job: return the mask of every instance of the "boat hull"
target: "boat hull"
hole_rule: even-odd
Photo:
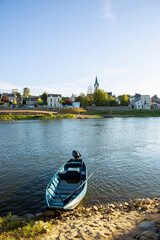
[[[46,192],[46,202],[49,209],[62,209],[67,210],[74,209],[80,202],[84,197],[87,191],[87,170],[85,165],[83,161],[78,160],[78,162],[74,162],[72,158],[71,160],[64,164],[62,166],[51,179],[50,183],[47,185]],[[77,176],[81,179],[77,182],[73,182],[76,181]],[[70,177],[70,179],[65,179],[65,175]],[[79,188],[76,192],[75,187],[77,190],[77,186]],[[66,175],[69,174],[71,175]]]

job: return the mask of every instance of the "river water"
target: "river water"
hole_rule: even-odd
[[[30,212],[34,213],[40,211],[45,205],[45,189],[49,181],[47,170],[52,175],[56,172],[61,165],[72,157],[71,154],[74,149],[80,151],[83,159],[87,165],[89,174],[95,172],[88,182],[88,190],[86,195],[81,204],[86,206],[98,202],[126,201],[138,197],[151,197],[160,196],[160,118],[119,118],[115,119],[109,118],[104,119],[86,119],[82,120],[74,119],[44,121],[40,120],[28,121],[0,122],[0,188],[0,215],[4,215],[9,212],[16,214],[24,214]]]

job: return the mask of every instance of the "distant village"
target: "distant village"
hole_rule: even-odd
[[[89,106],[95,107],[98,106],[127,106],[131,109],[143,109],[147,110],[152,109],[160,109],[160,99],[156,94],[152,97],[149,95],[142,95],[136,92],[134,96],[124,94],[120,96],[116,96],[111,93],[113,92],[106,92],[100,89],[97,77],[96,77],[94,85],[94,90],[92,93],[92,87],[90,87],[86,95],[82,93],[78,96],[73,94],[69,97],[64,97],[60,94],[56,94],[48,93],[44,92],[43,94],[38,96],[34,96],[30,95],[30,88],[23,88],[23,95],[19,94],[18,89],[12,89],[12,93],[0,93],[0,107],[6,107],[4,108],[11,107],[23,107],[32,108],[40,106],[43,106],[47,108],[60,108],[64,107],[77,108]]]

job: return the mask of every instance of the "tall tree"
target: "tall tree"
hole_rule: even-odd
[[[69,98],[68,98],[64,100],[66,106],[67,105],[72,105],[72,100]]]
[[[26,87],[26,88],[23,89],[23,95],[24,97],[28,97],[30,93],[30,89]]]
[[[108,105],[108,96],[106,92],[103,91],[105,90],[101,90],[99,89],[94,92],[94,96],[93,103],[97,106],[104,106]]]
[[[109,105],[112,106],[118,106],[118,102],[116,101],[114,97],[111,96],[109,99]]]
[[[2,101],[5,102],[9,102],[9,97],[7,95],[3,95],[2,97]]]
[[[15,93],[17,97],[21,97],[21,94],[18,92]]]
[[[127,106],[128,106],[130,102],[128,96],[125,94],[123,94],[120,99],[120,105]]]
[[[44,92],[41,96],[41,98],[43,102],[44,105],[47,105],[47,92]]]
[[[82,93],[77,97],[76,97],[75,101],[78,102],[80,102],[80,105],[83,106],[83,103],[85,98],[85,94],[83,93]]]
[[[25,104],[26,104],[26,102],[27,98],[25,97],[23,97],[23,99],[22,103]]]

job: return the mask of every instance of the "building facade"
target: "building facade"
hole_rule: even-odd
[[[3,99],[3,96],[7,96],[8,98],[8,102],[14,103],[15,102],[17,97],[16,96],[15,94],[11,93],[3,93],[2,96]]]
[[[61,108],[62,106],[62,105],[59,101],[63,100],[62,99],[62,95],[60,94],[48,94],[47,97],[47,105],[50,107],[57,108]]]
[[[151,108],[150,103],[150,95],[146,95],[134,94],[136,95],[132,97],[131,100],[131,105],[133,109],[144,109],[149,110]]]
[[[39,96],[33,96],[26,99],[26,105],[29,106],[35,106],[33,105],[37,104],[37,100],[41,97]]]

